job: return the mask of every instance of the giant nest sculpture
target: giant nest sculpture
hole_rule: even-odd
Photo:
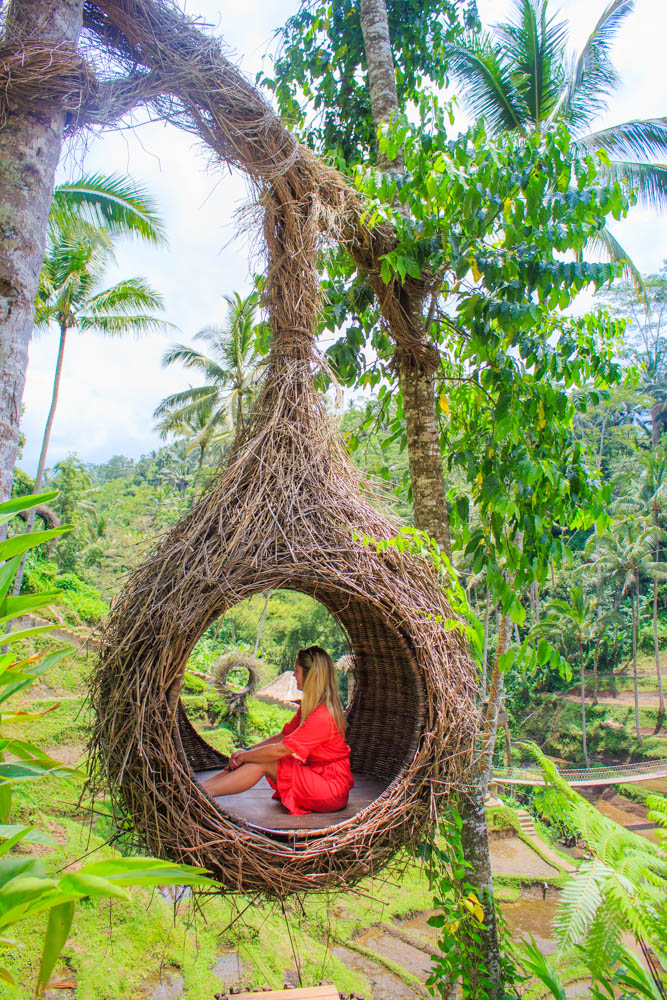
[[[343,888],[381,869],[403,845],[416,841],[435,820],[438,799],[456,786],[469,763],[475,728],[474,687],[469,658],[459,632],[441,624],[452,616],[432,568],[422,561],[363,543],[363,536],[381,540],[394,536],[398,526],[380,511],[359,478],[329,420],[314,380],[323,368],[314,341],[320,301],[316,256],[323,237],[344,241],[376,290],[389,297],[379,277],[378,257],[389,248],[386,234],[364,228],[361,204],[343,179],[296,143],[254,89],[221,53],[218,42],[203,35],[167,0],[108,0],[86,4],[87,30],[127,71],[125,84],[99,85],[78,111],[82,120],[107,122],[143,100],[161,115],[198,134],[223,160],[243,170],[252,183],[262,215],[267,261],[264,303],[273,333],[273,347],[253,413],[225,468],[195,508],[161,540],[154,554],[133,574],[108,615],[91,692],[94,710],[93,761],[121,811],[129,817],[151,853],[208,868],[227,889],[284,897],[293,892]],[[196,776],[226,762],[189,723],[180,699],[186,662],[198,638],[219,617],[246,597],[282,588],[297,590],[323,603],[347,634],[355,664],[355,691],[347,713],[347,733],[359,794],[342,814],[295,817],[277,824],[274,803],[248,817],[229,800],[209,798]],[[403,328],[400,295],[382,307],[395,339]],[[424,345],[409,342],[407,331],[400,347],[418,356]]]

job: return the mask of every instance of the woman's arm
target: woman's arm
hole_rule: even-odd
[[[246,750],[241,750],[233,755],[238,766],[247,763],[267,763],[278,760],[283,757],[288,755],[292,752],[284,744],[280,738],[277,742],[273,742],[265,741],[257,746]]]
[[[276,744],[282,740],[282,732],[270,737],[253,745],[249,749],[254,750],[263,747]]]

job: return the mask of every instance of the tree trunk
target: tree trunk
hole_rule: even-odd
[[[405,420],[409,469],[412,488],[414,517],[416,526],[426,531],[435,539],[446,554],[451,557],[449,519],[442,465],[435,388],[435,371],[418,361],[406,351],[398,350],[396,354]]]
[[[269,601],[272,593],[272,590],[267,590],[265,597],[265,601],[262,613],[260,618],[253,655],[257,657],[261,641],[261,638],[266,619]]]
[[[7,122],[0,131],[0,502],[10,497],[18,445],[20,415],[39,274],[45,250],[45,237],[56,168],[60,154],[65,114],[55,103],[49,112],[12,104],[10,88]],[[29,40],[47,47],[65,43],[76,46],[82,22],[83,0],[12,0],[7,10],[2,41],[4,45],[21,50]]]
[[[433,353],[434,363],[420,362],[413,352],[398,348],[395,353],[403,402],[415,524],[436,539],[444,551],[451,555],[449,523],[439,437],[436,397],[437,354]],[[470,867],[464,878],[474,885],[479,899],[484,908],[485,918],[476,947],[482,951],[484,969],[478,973],[490,983],[488,1000],[499,1000],[503,996],[502,971],[497,931],[483,789],[479,773],[477,783],[461,793],[459,804],[462,822],[462,841],[465,858]],[[390,40],[385,0],[360,0],[360,16],[365,48],[372,112],[376,127],[389,121],[398,108],[393,57]],[[423,298],[404,296],[403,309],[413,342],[425,344],[428,338],[423,313]],[[388,171],[403,171],[400,158],[390,163],[378,156],[378,167]],[[475,970],[466,970],[471,980],[475,979]]]
[[[585,767],[587,770],[589,766],[589,760],[587,746],[586,719],[586,704],[584,658],[582,643],[578,639],[578,647],[580,667],[581,710],[582,736],[582,744]]]
[[[486,698],[487,684],[488,648],[489,632],[489,621],[491,606],[491,592],[487,585],[487,591],[485,611],[484,630],[483,663],[482,661],[482,698]]]
[[[660,715],[664,715],[665,709],[661,670],[659,646],[658,633],[658,580],[656,576],[654,580],[653,599],[653,625],[654,647],[657,681],[659,700],[659,711]],[[660,559],[660,544],[658,540],[656,543],[655,557],[656,567]]]
[[[360,16],[368,74],[368,82],[373,116],[376,129],[383,124],[389,123],[398,110],[398,100],[396,86],[394,61],[389,32],[388,19],[385,0],[360,0]],[[388,160],[385,155],[378,150],[376,160],[378,168],[386,172],[403,172],[403,161],[400,152],[393,161]]]
[[[511,636],[512,624],[509,615],[503,614],[501,618],[496,654],[491,677],[487,708],[482,737],[482,785],[485,796],[492,776],[493,764],[493,759],[497,730],[497,722],[504,684],[504,671],[500,671],[500,659],[508,650]]]
[[[192,507],[196,503],[198,486],[202,471],[205,452],[206,448],[206,444],[200,446],[200,453],[196,472],[193,484],[193,488]]]
[[[59,390],[67,332],[67,325],[61,324],[60,338],[56,369],[54,379],[51,403],[45,427],[33,491],[36,495],[40,490],[45,469],[48,450],[59,394]],[[15,579],[13,591],[15,597],[20,594],[27,556],[27,551],[23,556]],[[34,527],[36,509],[32,509],[29,513],[26,525],[26,532],[32,531]]]
[[[640,608],[640,601],[639,580],[637,577],[636,584],[636,598],[633,596],[632,635],[633,660],[634,696],[635,721],[637,740],[640,745],[642,742],[639,713],[638,673],[637,651]]]

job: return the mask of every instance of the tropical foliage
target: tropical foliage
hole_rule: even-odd
[[[183,884],[204,886],[210,884],[203,870],[148,858],[95,861],[58,877],[53,875],[39,857],[13,854],[13,848],[22,843],[48,846],[53,844],[52,838],[32,826],[11,823],[12,790],[17,783],[45,778],[50,780],[65,774],[75,774],[84,782],[85,774],[68,768],[22,736],[23,727],[39,716],[11,704],[66,653],[67,649],[22,658],[14,649],[26,640],[49,631],[49,625],[20,629],[0,636],[5,651],[0,656],[0,701],[2,729],[0,733],[0,947],[15,948],[17,943],[6,935],[21,921],[41,913],[47,914],[47,923],[36,991],[41,994],[47,985],[59,954],[69,934],[77,902],[90,897],[129,899],[126,886],[139,885]],[[12,620],[31,613],[54,600],[59,594],[52,592],[16,597],[8,596],[24,552],[71,530],[66,526],[45,531],[22,533],[0,542],[0,623],[6,628]],[[5,524],[18,513],[55,498],[55,492],[16,499],[0,505],[0,522]],[[0,979],[13,984],[13,977],[0,966]]]
[[[566,24],[558,20],[548,0],[513,0],[512,19],[496,26],[491,32],[475,30],[446,47],[449,69],[456,88],[473,116],[484,119],[493,135],[511,131],[523,135],[550,130],[558,122],[566,123],[583,155],[593,153],[601,157],[601,172],[608,181],[621,181],[627,191],[635,191],[643,202],[662,209],[667,205],[667,167],[663,162],[667,153],[667,118],[637,119],[590,132],[591,125],[608,108],[612,94],[617,90],[620,81],[611,56],[611,47],[626,18],[634,11],[634,0],[610,0],[578,55],[573,58],[569,53]],[[639,276],[628,256],[606,227],[595,238],[613,260],[623,261],[639,281]]]

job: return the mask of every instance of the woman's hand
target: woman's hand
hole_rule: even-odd
[[[244,752],[243,750],[238,750],[233,752],[226,769],[228,771],[233,771],[237,769],[243,763],[242,756]]]

